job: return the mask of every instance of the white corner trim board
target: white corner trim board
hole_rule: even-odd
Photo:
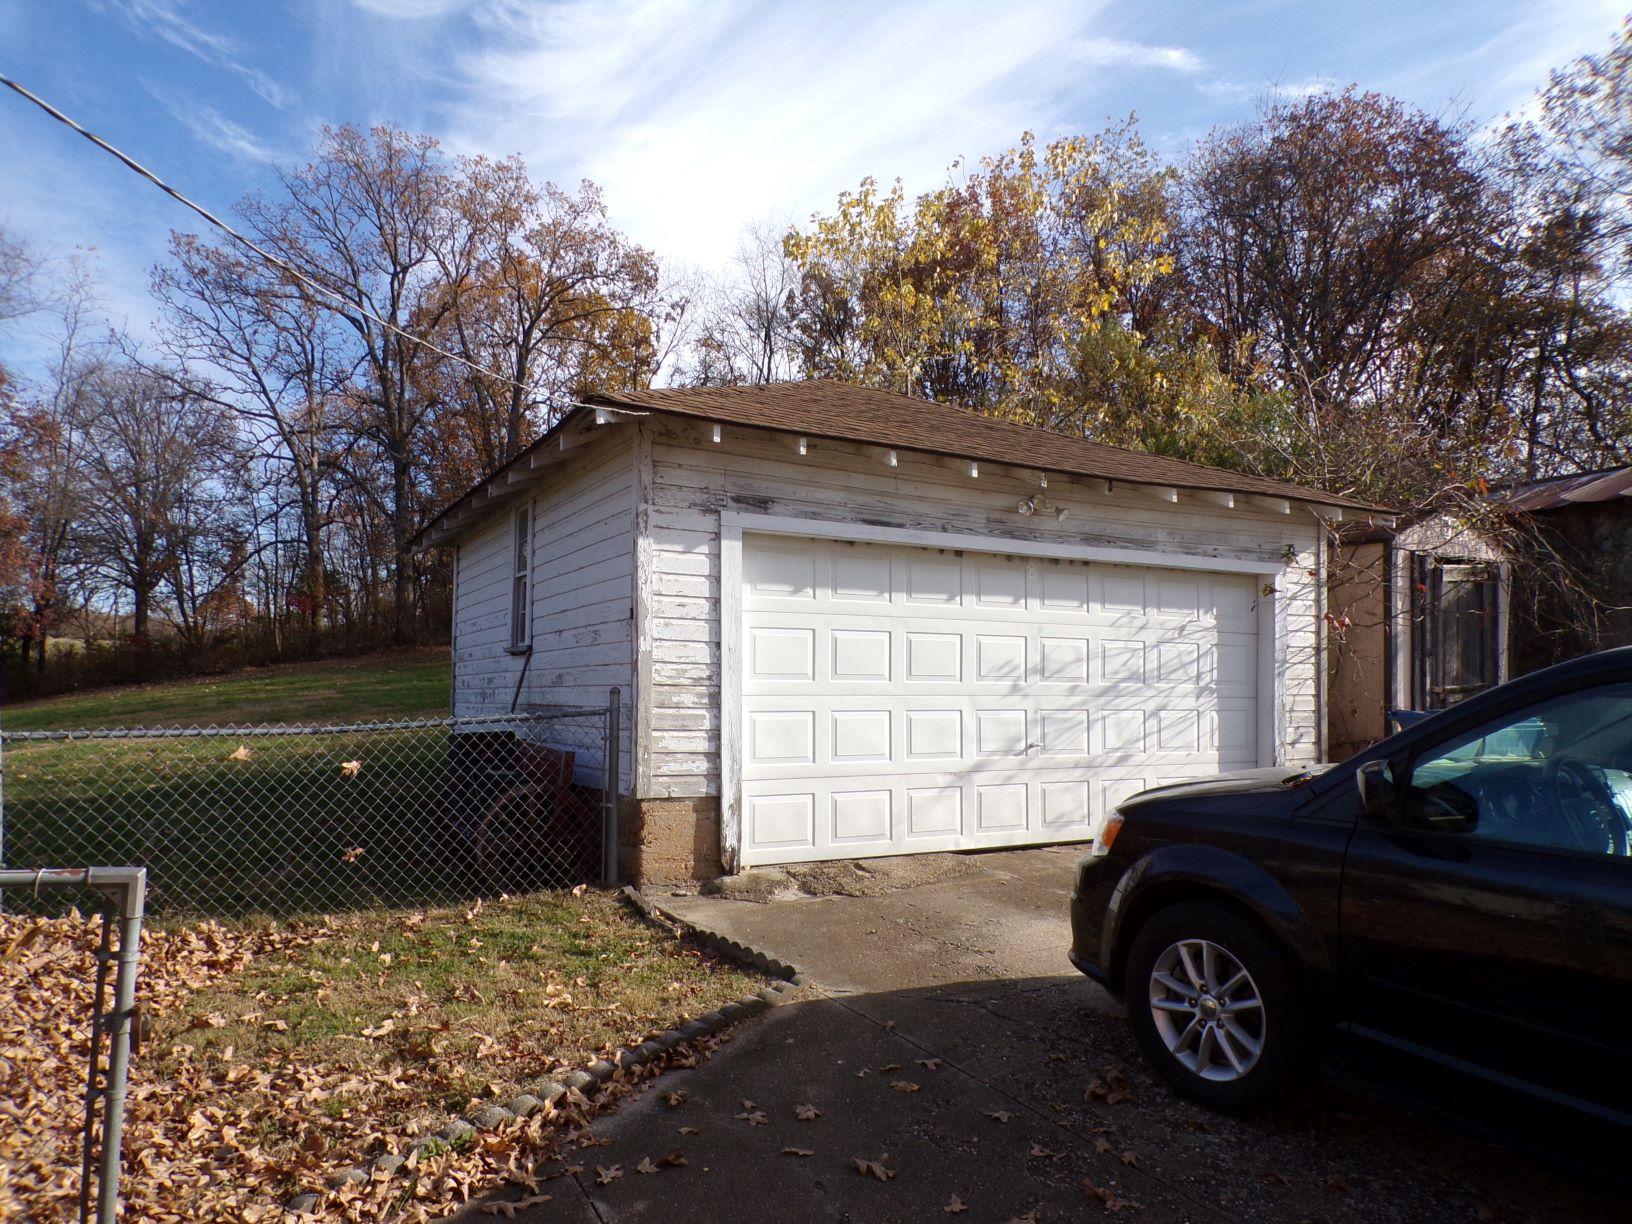
[[[1278,759],[1284,610],[1275,580],[1288,563],[1280,558],[1207,555],[720,512],[720,756],[721,856],[728,872],[755,863],[1087,839],[1124,794],[1185,773],[1272,763]],[[892,575],[878,594],[856,594],[818,575],[841,566],[835,542],[869,545],[874,572]],[[951,592],[936,606],[903,574],[939,570]],[[1088,598],[1118,582],[1138,595],[1126,613]],[[1133,672],[1116,675],[1108,650],[1144,654]],[[745,533],[755,554],[751,610],[745,578]],[[1167,607],[1169,593],[1189,593],[1190,614]],[[767,567],[786,562],[791,579],[765,578]],[[1042,559],[1067,563],[1059,570],[1036,565]],[[1059,593],[1081,585],[1075,604]]]

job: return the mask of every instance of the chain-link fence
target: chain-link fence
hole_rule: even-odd
[[[0,830],[0,865],[26,869],[81,861],[146,866],[149,912],[166,915],[286,915],[416,906],[609,879],[615,844],[617,695],[603,708],[547,708],[495,717],[327,725],[4,732],[5,788]],[[10,889],[0,899],[7,908],[49,909],[50,900]]]

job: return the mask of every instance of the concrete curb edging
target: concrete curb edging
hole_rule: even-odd
[[[743,965],[782,979],[772,990],[783,994],[810,984],[810,979],[803,969],[774,957],[763,951],[721,935],[711,929],[699,926],[680,915],[648,899],[635,886],[629,885],[620,890],[626,900],[649,919],[681,929],[691,939]]]
[[[519,1093],[505,1105],[488,1104],[472,1112],[468,1118],[454,1118],[435,1135],[422,1138],[410,1145],[409,1152],[436,1152],[556,1104],[570,1093],[584,1094],[612,1077],[617,1070],[642,1066],[664,1056],[683,1043],[711,1035],[743,1019],[784,1002],[809,981],[801,969],[694,924],[648,900],[636,887],[626,885],[619,894],[648,921],[679,929],[688,938],[745,966],[779,979],[776,984],[662,1032],[636,1045],[618,1050],[610,1057],[533,1084],[532,1091]],[[330,1189],[369,1182],[377,1172],[393,1178],[406,1166],[406,1158],[388,1153],[327,1176]],[[295,1195],[283,1204],[285,1214],[308,1217],[320,1207],[322,1195],[309,1191]]]

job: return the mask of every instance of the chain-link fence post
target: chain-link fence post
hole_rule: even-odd
[[[86,888],[113,898],[118,910],[118,952],[109,952],[106,913],[102,941],[98,951],[86,1089],[79,1216],[82,1222],[90,1218],[89,1181],[97,1101],[102,1103],[102,1123],[95,1217],[99,1224],[116,1224],[126,1093],[136,1011],[135,999],[147,879],[145,867],[111,867],[16,869],[0,868],[0,889],[26,889],[36,895],[42,887]],[[114,965],[115,999],[113,1011],[105,1013],[102,1006],[109,961]],[[105,1032],[110,1040],[106,1071],[100,1068],[100,1038]]]
[[[618,814],[620,771],[620,739],[621,689],[613,686],[609,691],[605,722],[605,745],[603,751],[603,785],[605,810],[602,829],[603,851],[603,883],[608,887],[616,886],[618,878]]]
[[[120,896],[119,938],[115,976],[115,1000],[113,1013],[106,1017],[109,1039],[107,1080],[103,1100],[103,1128],[98,1187],[98,1224],[114,1224],[117,1210],[126,1091],[136,1015],[136,987],[140,956],[139,946],[145,906],[146,868],[124,869],[117,880],[104,883],[93,868],[91,884]]]

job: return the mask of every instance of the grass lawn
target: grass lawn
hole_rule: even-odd
[[[448,787],[449,733],[440,727],[414,730],[315,736],[21,742],[7,746],[4,845],[7,862],[29,867],[82,862],[138,862],[149,868],[149,905],[155,913],[308,914],[367,907],[425,904],[473,886],[460,875],[457,832],[461,798]]]
[[[27,868],[80,863],[138,863],[148,867],[150,912],[230,917],[252,914],[291,916],[444,903],[502,891],[517,893],[600,878],[600,795],[587,785],[518,803],[513,814],[494,816],[489,808],[525,784],[523,775],[483,759],[464,732],[433,726],[379,731],[338,730],[327,734],[254,734],[20,741],[7,743],[2,862]],[[446,694],[446,652],[424,652],[337,665],[272,669],[212,683],[196,682],[67,698],[7,712],[10,723],[185,723],[187,718],[160,708],[185,708],[196,723],[257,722],[282,718],[335,722],[439,713]],[[605,730],[598,714],[546,717],[517,733],[563,752],[597,753]],[[477,829],[496,824],[513,832],[501,841],[502,873],[478,857]]]
[[[609,894],[542,893],[466,906],[337,919],[302,926],[157,924],[144,944],[142,994],[146,1034],[134,1071],[127,1128],[126,1214],[133,1219],[274,1219],[265,1208],[300,1190],[324,1190],[327,1176],[382,1152],[406,1153],[413,1142],[481,1103],[506,1100],[538,1079],[591,1061],[757,989],[764,983],[647,923]],[[51,1219],[74,1185],[75,1075],[82,1076],[91,927],[71,919],[50,920],[26,958],[0,959],[0,993],[16,997],[14,1015],[0,1015],[0,1044],[15,1052],[21,1092],[15,1127],[0,1127],[0,1216],[7,1214],[5,1164],[13,1167],[11,1207]],[[436,1147],[411,1178],[352,1189],[352,1218],[396,1217],[406,1204],[434,1216],[466,1196],[533,1169],[583,1113],[570,1106],[468,1142]],[[41,921],[0,915],[0,948],[23,926]]]
[[[54,730],[81,727],[179,726],[384,720],[446,716],[450,705],[451,661],[447,648],[400,652],[386,652],[347,659],[246,669],[229,675],[97,690],[21,703],[7,703],[0,710],[0,725],[9,730]]]

